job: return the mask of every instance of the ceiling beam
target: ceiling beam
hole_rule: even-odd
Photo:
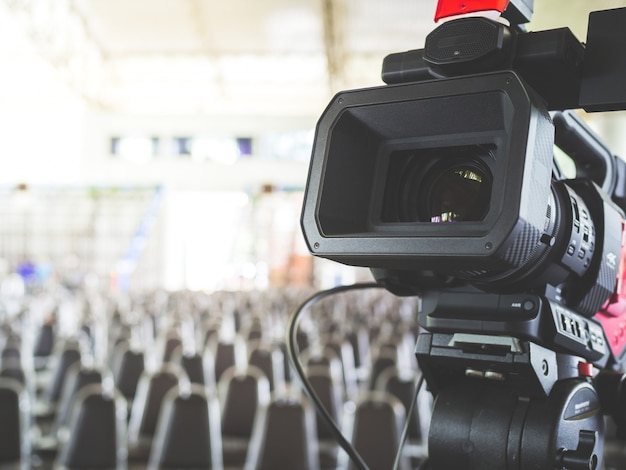
[[[340,23],[343,18],[342,11],[343,1],[339,0],[322,0],[322,12],[324,44],[327,65],[328,83],[331,94],[345,88],[345,52],[342,32],[343,30]]]

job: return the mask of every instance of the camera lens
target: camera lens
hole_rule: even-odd
[[[481,160],[475,159],[468,161],[460,161],[455,158],[453,162],[445,161],[439,162],[427,173],[424,179],[425,183],[420,193],[419,221],[435,223],[462,221],[481,221],[488,213],[492,181],[491,175],[488,169]]]
[[[473,222],[482,221],[489,210],[493,179],[489,164],[494,155],[488,146],[476,145],[468,146],[428,148],[405,150],[393,152],[390,156],[381,212],[381,220],[385,223],[397,223],[424,222],[428,223],[451,222]]]

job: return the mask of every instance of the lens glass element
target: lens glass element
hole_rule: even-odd
[[[426,201],[425,214],[423,210],[419,220],[433,222],[478,221],[482,220],[486,214],[489,207],[489,199],[491,179],[482,167],[475,162],[459,163],[445,167],[436,174],[431,182],[426,183],[424,198],[420,200]]]
[[[489,210],[493,179],[489,164],[494,159],[490,147],[479,145],[406,150],[391,152],[383,200],[381,218],[383,223],[410,222],[439,223],[444,222],[479,222],[485,218]]]

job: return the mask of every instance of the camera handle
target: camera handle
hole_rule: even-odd
[[[619,161],[601,140],[575,112],[571,111],[550,113],[555,127],[555,144],[575,160],[577,173],[576,177],[586,177],[592,180],[607,194],[613,196],[616,190]]]

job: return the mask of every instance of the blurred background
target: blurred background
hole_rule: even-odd
[[[421,48],[434,25],[435,0],[0,0],[0,417],[0,468],[103,468],[145,469],[149,462],[171,462],[154,468],[207,468],[190,459],[204,457],[208,448],[231,468],[348,468],[346,457],[321,423],[303,398],[285,354],[285,332],[289,315],[313,290],[370,278],[368,271],[312,258],[298,227],[316,121],[333,95],[340,90],[381,85],[382,58],[391,53]],[[377,468],[390,469],[405,415],[411,419],[404,468],[417,468],[423,459],[431,404],[429,393],[422,390],[411,412],[412,392],[418,372],[413,348],[418,334],[415,298],[397,298],[379,289],[319,302],[297,331],[298,349],[308,376],[329,401],[324,403],[345,433],[374,459],[388,459]],[[536,0],[531,31],[567,26],[584,42],[589,11],[626,6],[626,0]],[[626,112],[582,115],[618,155],[626,156]],[[392,412],[384,425],[362,420],[369,439],[360,440],[356,417],[374,404]],[[298,412],[301,421],[277,424],[269,416],[274,407]],[[617,443],[606,469],[625,468],[622,443]],[[305,450],[309,465],[286,464],[284,452]],[[260,465],[260,454],[276,456],[277,462]],[[275,453],[261,451],[261,443],[276,442]]]
[[[433,29],[436,0],[228,0],[2,0],[0,6],[0,275],[19,273],[29,284],[53,281],[121,291],[161,288],[201,290],[256,288],[287,285],[328,286],[368,275],[357,270],[311,259],[299,231],[299,213],[316,120],[333,94],[342,89],[381,85],[380,72],[383,58],[389,53],[422,47],[426,34]],[[584,41],[589,10],[625,6],[626,2],[615,0],[536,0],[531,31],[568,25]],[[586,116],[593,127],[607,140],[615,153],[626,155],[623,113]]]

